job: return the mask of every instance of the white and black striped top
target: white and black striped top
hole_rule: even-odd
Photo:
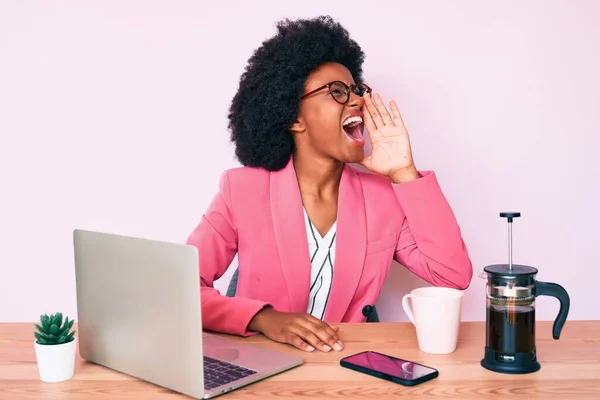
[[[305,222],[312,267],[311,270],[311,281],[307,314],[308,313],[319,319],[323,319],[329,297],[333,275],[333,269],[335,254],[336,221],[332,226],[326,235],[322,238],[319,232],[313,225],[304,209]]]

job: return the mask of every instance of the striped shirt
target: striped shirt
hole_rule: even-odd
[[[326,235],[322,238],[319,232],[312,223],[305,209],[304,213],[310,257],[311,257],[311,273],[309,299],[307,313],[308,313],[319,319],[323,319],[329,297],[333,275],[333,269],[335,254],[336,221],[332,226]]]

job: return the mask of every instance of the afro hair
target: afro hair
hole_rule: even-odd
[[[313,19],[284,20],[277,22],[277,34],[264,42],[252,55],[240,79],[238,90],[233,99],[228,114],[231,141],[235,144],[235,155],[242,165],[252,167],[260,167],[270,171],[276,171],[285,167],[295,150],[293,138],[289,130],[297,118],[305,82],[311,72],[323,64],[329,62],[339,63],[347,68],[357,82],[362,82],[362,66],[365,56],[359,45],[349,37],[347,30],[329,16],[321,16]]]

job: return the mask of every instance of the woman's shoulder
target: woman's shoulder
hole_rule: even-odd
[[[224,170],[221,174],[220,181],[220,190],[238,195],[246,193],[256,193],[256,191],[260,191],[261,187],[268,187],[269,172],[265,169],[253,167],[240,166]]]
[[[224,176],[231,180],[236,180],[259,179],[267,179],[269,175],[269,171],[263,168],[243,166],[226,169],[222,173],[222,177]]]

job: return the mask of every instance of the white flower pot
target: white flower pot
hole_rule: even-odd
[[[34,341],[35,351],[40,379],[45,382],[59,382],[68,380],[73,377],[76,351],[76,338],[74,337],[72,341],[66,344],[54,345],[42,345]]]

